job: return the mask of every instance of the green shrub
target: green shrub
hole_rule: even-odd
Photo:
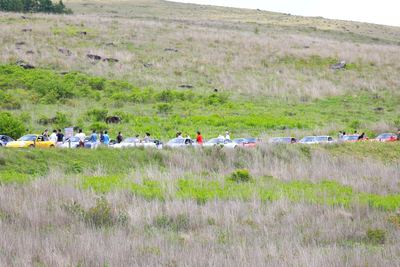
[[[13,117],[10,113],[6,112],[1,112],[0,115],[0,133],[4,135],[6,135],[14,139],[18,139],[20,137],[26,132],[26,128],[24,124],[19,120]]]
[[[56,115],[54,123],[55,124],[57,128],[62,128],[67,127],[72,125],[71,119],[67,118],[66,114],[64,114],[60,112],[56,112]]]
[[[96,77],[93,77],[89,78],[89,84],[92,88],[94,90],[98,90],[100,91],[105,89],[106,81],[106,79],[104,78]]]
[[[167,103],[157,103],[156,106],[157,106],[157,110],[161,113],[167,113],[171,111],[173,107],[171,104]]]
[[[353,129],[358,129],[360,127],[361,123],[359,120],[353,120],[348,126]]]
[[[108,110],[106,109],[94,109],[85,112],[85,115],[91,116],[92,120],[95,121],[99,122],[101,121],[105,121],[106,118],[108,114]]]
[[[376,244],[384,244],[386,239],[386,231],[381,230],[379,229],[373,230],[370,228],[369,227],[366,231],[367,239],[370,242]]]
[[[93,123],[90,127],[89,125],[89,129],[93,131],[94,130],[99,131],[103,131],[108,129],[108,128],[107,124],[99,122],[97,122]]]
[[[31,120],[31,115],[28,113],[25,112],[21,113],[19,117],[20,121],[24,122],[25,123],[29,123]]]
[[[232,181],[241,182],[248,182],[252,179],[251,178],[249,171],[246,169],[240,169],[235,172],[232,172],[231,176],[228,179]]]
[[[112,207],[111,205],[104,196],[100,197],[101,198],[96,199],[96,206],[90,208],[89,210],[84,213],[84,219],[87,224],[93,225],[97,227],[107,226],[111,226],[115,225],[118,221],[118,217],[116,213],[114,212]]]

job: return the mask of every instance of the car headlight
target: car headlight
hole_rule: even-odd
[[[26,142],[22,143],[21,142],[21,147],[25,146]]]

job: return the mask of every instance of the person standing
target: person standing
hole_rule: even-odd
[[[52,134],[50,136],[50,141],[54,143],[55,145],[57,142],[57,130],[54,129]]]
[[[119,133],[116,139],[117,143],[121,143],[123,141],[122,138],[122,132],[119,132]]]
[[[57,147],[61,147],[61,144],[62,146],[64,139],[63,141],[64,136],[62,132],[61,133],[61,129],[58,129],[57,140]]]
[[[343,139],[343,135],[342,131],[339,131],[338,139],[341,140]]]
[[[397,141],[400,141],[400,128],[398,128],[397,135]]]
[[[225,139],[229,139],[230,141],[230,137],[228,131],[226,131],[225,134]]]
[[[92,148],[97,148],[98,143],[97,142],[97,137],[96,130],[93,130],[93,132],[89,140],[91,144],[91,148],[94,149]]]
[[[220,138],[224,139],[224,137],[220,132],[218,138]]]
[[[150,133],[146,133],[146,135],[143,141],[147,143],[150,143]]]
[[[359,136],[358,137],[357,141],[365,139],[364,138],[365,133],[363,131],[362,134]]]
[[[189,139],[191,139],[189,135],[187,134],[186,133],[186,138]]]
[[[85,140],[86,136],[85,135],[82,131],[82,129],[80,129],[78,134],[76,135],[79,139],[79,146],[80,148],[84,148],[85,146]]]
[[[182,133],[180,132],[178,133],[177,134],[177,138],[183,138],[182,135]]]
[[[199,130],[197,133],[197,137],[196,140],[197,138],[197,142],[199,145],[203,145],[203,136],[202,138],[201,134]]]
[[[109,144],[110,137],[109,139],[108,133],[109,132],[105,131],[103,136],[104,140],[104,144],[107,145]]]
[[[103,144],[104,144],[104,136],[103,131],[100,131],[99,140],[100,138],[100,143]]]
[[[140,142],[140,136],[138,135],[137,134],[134,140],[135,145],[136,144]]]
[[[45,129],[45,130],[42,134],[44,137],[49,138],[48,131],[48,129]]]

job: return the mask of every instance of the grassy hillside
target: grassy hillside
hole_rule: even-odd
[[[168,139],[180,130],[193,135],[199,130],[206,134],[206,139],[226,130],[232,132],[232,138],[244,135],[293,135],[299,137],[312,134],[334,134],[340,129],[346,131],[365,130],[371,138],[382,132],[394,132],[399,124],[399,52],[397,46],[350,42],[344,37],[335,40],[327,34],[319,31],[310,34],[290,32],[273,25],[260,26],[257,34],[254,25],[240,23],[201,21],[190,19],[184,21],[141,19],[118,19],[81,16],[32,15],[30,20],[23,20],[18,14],[3,14],[1,19],[5,27],[0,45],[3,50],[0,60],[3,65],[14,64],[20,59],[40,70],[2,69],[2,108],[25,118],[30,132],[41,132],[44,128],[77,125],[88,131],[94,122],[105,120],[86,114],[94,109],[105,109],[108,115],[119,115],[126,120],[121,125],[96,127],[115,131],[123,130],[126,135],[141,134],[150,130],[157,138]],[[66,115],[69,120],[62,125],[42,125],[37,122],[44,117],[55,117],[57,111]],[[86,54],[95,54],[105,58],[116,58],[118,62],[93,61],[87,58]],[[346,61],[347,69],[333,70],[329,66],[342,60]],[[68,49],[69,53],[59,53],[58,49]],[[193,85],[191,89],[178,87],[181,85]],[[81,30],[88,31],[87,35],[76,34]],[[15,45],[19,41],[24,41],[26,45]],[[48,77],[44,81],[36,82],[41,77]],[[31,27],[32,32],[20,32]],[[164,49],[177,49],[176,53]],[[63,71],[71,75],[60,76]],[[373,110],[382,106],[382,111]]]
[[[0,148],[0,266],[354,266],[396,266],[400,260],[400,194],[399,143],[358,142],[311,146],[262,144],[254,149],[195,148],[181,149],[114,149],[102,147],[95,150],[23,149]],[[114,16],[29,14],[29,19],[22,19],[20,14],[0,13],[0,111],[9,113],[25,124],[29,133],[75,125],[88,133],[92,130],[109,130],[112,138],[121,130],[125,137],[149,132],[156,138],[167,140],[180,131],[194,136],[199,129],[207,140],[228,129],[232,138],[246,136],[302,136],[316,134],[336,134],[338,130],[366,132],[371,138],[382,132],[394,132],[400,123],[400,57],[396,40],[361,31],[372,25],[361,24],[359,35],[340,30],[324,31],[324,19],[312,19],[313,27],[296,25],[309,19],[258,11],[195,6],[149,0],[141,2],[67,2],[78,13],[97,12]],[[124,120],[119,124],[104,124],[107,115],[120,115]],[[346,60],[347,69],[331,70],[330,65]],[[119,62],[91,60],[87,54],[115,59]],[[399,29],[386,27],[391,37]],[[36,69],[23,69],[20,60]],[[251,22],[259,18],[261,25]],[[87,31],[85,36],[76,31]]]

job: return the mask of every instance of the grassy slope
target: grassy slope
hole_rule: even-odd
[[[31,21],[22,20],[18,15],[2,14],[2,20],[5,24],[1,46],[5,51],[0,58],[2,64],[9,64],[21,59],[40,68],[49,70],[56,75],[63,70],[90,76],[104,77],[109,81],[127,82],[143,90],[150,86],[157,92],[167,89],[188,92],[208,97],[214,87],[228,98],[229,105],[207,105],[203,102],[191,103],[179,101],[172,102],[173,110],[167,115],[158,114],[154,100],[149,104],[132,104],[129,100],[115,101],[109,98],[113,91],[99,92],[100,100],[94,102],[94,92],[85,97],[79,94],[68,101],[51,104],[42,96],[37,105],[27,100],[33,94],[38,97],[37,93],[26,87],[16,90],[10,77],[3,77],[3,81],[11,86],[2,86],[6,93],[22,102],[21,110],[10,111],[15,114],[28,113],[32,119],[27,125],[31,132],[41,132],[43,127],[36,122],[42,114],[54,117],[56,110],[67,114],[73,124],[77,124],[87,110],[102,107],[108,109],[110,115],[119,110],[137,117],[161,117],[158,121],[150,119],[148,129],[131,122],[111,128],[114,132],[123,130],[126,136],[150,130],[158,138],[170,138],[178,131],[188,132],[192,135],[199,129],[211,138],[219,131],[229,130],[234,138],[246,135],[293,135],[299,137],[312,134],[334,134],[340,129],[350,132],[354,128],[367,131],[371,138],[383,131],[394,131],[399,121],[399,71],[399,54],[395,46],[387,45],[369,44],[370,40],[359,39],[359,43],[348,42],[347,38],[339,35],[332,37],[331,33],[316,30],[306,34],[295,29],[271,25],[259,26],[260,34],[254,34],[254,25],[243,23],[201,21],[193,19],[181,20],[136,19],[130,20],[75,16],[51,16],[33,15]],[[93,65],[85,56],[89,52],[105,57],[119,58],[120,62],[114,64],[101,62]],[[200,123],[194,123],[187,119],[194,115],[211,116],[216,113],[220,121],[210,124],[207,117]],[[340,71],[332,71],[328,67],[339,60],[347,60],[348,69]],[[264,123],[283,117],[287,122],[273,123],[271,127],[266,127]],[[69,48],[72,54],[68,57],[56,51],[60,48]],[[22,39],[28,43],[18,51],[15,43]],[[76,30],[88,30],[88,36],[76,36]],[[182,84],[191,84],[195,87],[189,90],[178,88]],[[180,49],[177,53],[163,51],[170,47]],[[25,28],[32,28],[34,32],[25,34],[20,32]],[[299,130],[292,122],[299,122],[305,130]],[[82,123],[85,130],[92,124],[87,120]],[[154,63],[153,67],[147,68],[142,65],[149,62]],[[115,92],[130,95],[130,89]],[[109,41],[115,43],[115,47],[105,46]],[[380,106],[385,109],[380,112],[372,110]],[[133,42],[133,46],[121,44],[128,41]],[[284,125],[289,131],[271,132],[283,129]],[[310,45],[311,49],[303,49],[302,45]],[[35,54],[26,54],[26,50],[33,50]],[[51,21],[51,27],[45,27]]]
[[[168,19],[185,20],[190,19],[220,21],[245,22],[293,27],[296,31],[305,32],[313,31],[317,29],[326,31],[333,35],[337,33],[345,33],[347,39],[353,39],[354,35],[362,39],[376,40],[381,39],[386,42],[400,42],[400,31],[399,27],[388,26],[365,23],[347,21],[331,20],[320,17],[313,17],[293,16],[286,14],[263,11],[244,9],[178,3],[161,0],[143,0],[125,1],[121,0],[109,2],[110,1],[90,1],[90,3],[73,0],[69,0],[64,3],[78,14],[91,14],[130,18],[145,17],[155,17],[163,19],[170,18]]]

